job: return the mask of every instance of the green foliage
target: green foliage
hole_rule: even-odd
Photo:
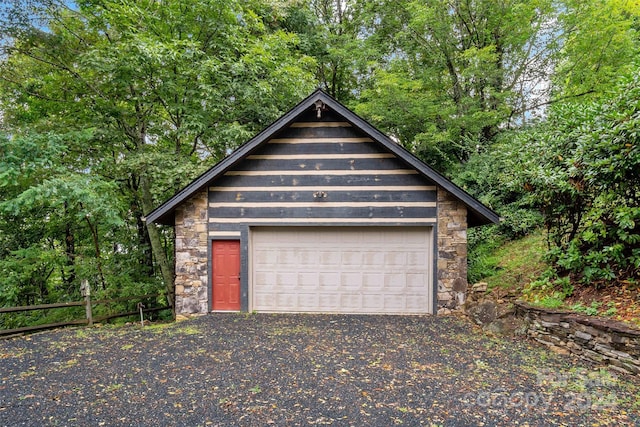
[[[559,21],[564,29],[562,36],[563,46],[561,53],[562,57],[558,62],[553,78],[553,83],[559,95],[564,97],[587,96],[598,99],[611,88],[611,83],[616,81],[620,75],[629,74],[633,69],[633,63],[638,57],[639,52],[638,37],[640,10],[636,1],[622,0],[588,1],[580,0],[564,0],[564,9],[559,16]]]
[[[28,326],[41,325],[66,322],[85,318],[85,311],[83,307],[70,307],[64,308],[45,310],[36,310],[18,313],[3,313],[0,317],[0,329],[13,329]]]
[[[513,159],[514,148],[513,131],[503,134],[480,152],[471,157],[467,163],[453,168],[454,182],[468,192],[474,195],[487,206],[500,213],[502,219],[496,228],[490,228],[497,239],[516,239],[524,236],[542,225],[542,214],[534,207],[530,194],[518,183],[518,171],[522,166]]]
[[[500,288],[508,289],[518,293],[533,281],[539,279],[547,268],[543,258],[546,248],[543,231],[539,229],[532,232],[527,236],[513,240],[506,240],[499,235],[495,234],[491,227],[474,228],[469,231],[468,279],[470,283],[484,282],[488,284],[489,289]]]
[[[570,105],[554,108],[548,120],[532,132],[519,134],[519,150],[514,151],[513,165],[519,164],[513,185],[519,185],[531,192],[533,204],[542,211],[552,246],[548,256],[561,274],[570,273],[585,283],[600,284],[630,279],[637,280],[640,274],[640,252],[637,247],[640,240],[640,176],[637,172],[640,168],[640,111],[636,100],[640,97],[640,75],[636,72],[629,78],[624,78],[606,98],[584,105]]]
[[[469,278],[472,282],[501,269],[495,252],[500,243],[522,237],[543,224],[549,232],[549,259],[556,269],[556,277],[549,278],[549,298],[560,298],[568,292],[557,276],[597,283],[621,280],[637,281],[640,268],[638,98],[638,10],[627,0],[535,0],[479,1],[311,0],[307,1],[81,0],[70,9],[65,2],[13,0],[0,8],[0,275],[0,306],[77,299],[79,280],[88,278],[97,294],[105,298],[159,291],[172,297],[172,232],[144,223],[145,214],[270,123],[319,84],[435,168],[455,177],[455,182],[501,215],[500,225],[469,231]],[[617,83],[617,75],[629,76]]]
[[[1,9],[0,32],[4,35],[0,60],[0,96],[1,124],[6,134],[0,136],[0,272],[9,279],[0,281],[0,306],[77,300],[80,279],[88,278],[97,296],[106,298],[156,292],[164,286],[165,298],[173,295],[172,234],[142,221],[145,214],[282,114],[314,87],[315,60],[301,52],[301,38],[281,25],[295,9],[266,2],[206,1],[80,1],[71,9],[65,2],[15,1]],[[100,310],[131,310],[130,304],[124,303]]]
[[[564,299],[562,295],[557,293],[552,295],[546,295],[534,301],[536,304],[549,309],[557,309],[563,306],[564,302]]]
[[[566,298],[573,294],[574,288],[568,276],[558,277],[556,273],[553,269],[549,269],[537,280],[533,281],[523,289],[523,298],[528,301],[534,304],[553,309],[562,307]]]
[[[593,301],[589,306],[584,306],[581,302],[568,307],[573,311],[591,316],[595,316],[598,315],[599,310],[603,303],[597,301]],[[614,312],[610,314],[615,314]]]
[[[609,302],[607,305],[607,308],[601,313],[605,316],[611,317],[616,315],[618,312],[617,308],[613,302]]]
[[[77,170],[74,164],[64,164],[59,158],[67,156],[66,151],[68,144],[64,141],[88,139],[91,133],[70,133],[62,135],[51,134],[29,135],[6,138],[2,146],[1,168],[4,172],[0,185],[6,195],[0,203],[0,270],[6,279],[1,282],[0,305],[23,305],[36,303],[66,301],[78,297],[76,278],[81,276],[86,278],[94,276],[92,265],[101,261],[95,251],[95,231],[100,228],[116,230],[123,225],[117,203],[116,186],[96,176]]]
[[[328,93],[342,102],[347,103],[354,99],[363,78],[368,72],[369,68],[379,60],[379,49],[365,45],[362,23],[367,2],[358,0],[351,1],[335,0],[309,0],[305,1],[287,2],[283,27],[297,34],[300,40],[299,49],[315,59],[315,78],[320,87],[324,88]]]
[[[480,149],[491,143],[505,125],[528,110],[534,102],[525,96],[526,88],[546,79],[546,72],[559,48],[557,41],[547,25],[558,13],[551,1],[457,1],[382,1],[368,3],[371,10],[367,26],[375,35],[368,40],[383,47],[385,63],[374,69],[368,86],[364,88],[356,110],[394,136],[405,146],[439,170],[448,171],[455,165],[466,162]]]
[[[476,283],[487,277],[494,275],[498,270],[498,260],[494,252],[504,243],[504,239],[497,233],[495,225],[479,228],[473,228],[468,231],[468,254],[467,279],[469,283]]]
[[[606,307],[603,307],[603,303],[599,301],[593,301],[587,306],[581,303],[578,303],[570,306],[569,309],[576,312],[585,314],[589,316],[596,316],[600,315],[610,317],[615,316],[618,312],[614,302],[609,302]]]

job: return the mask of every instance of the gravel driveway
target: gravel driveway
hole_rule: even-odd
[[[0,426],[200,426],[325,425],[348,426],[439,425],[462,426],[485,425],[640,425],[640,379],[597,368],[569,357],[554,354],[522,338],[505,339],[488,337],[474,326],[456,317],[241,314],[216,314],[174,324],[59,330],[0,342]]]

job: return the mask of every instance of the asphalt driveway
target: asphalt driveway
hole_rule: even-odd
[[[555,354],[523,338],[494,338],[485,335],[470,323],[454,317],[236,314],[216,314],[174,324],[59,330],[0,342],[0,426],[257,426],[266,425],[289,426],[318,425],[354,426],[431,425],[469,426],[480,425],[640,425],[640,379],[604,370],[566,356]]]

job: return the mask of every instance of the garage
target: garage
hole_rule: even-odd
[[[251,272],[250,289],[251,309],[260,312],[320,312],[382,314],[424,314],[433,312],[432,255],[433,240],[431,227],[252,227],[251,232],[250,266]]]
[[[175,244],[175,310],[177,316],[199,315],[214,311],[391,314],[427,314],[450,313],[464,301],[467,288],[467,228],[499,222],[498,215],[323,91],[317,90],[261,132],[235,150],[146,216],[146,221],[174,227]]]

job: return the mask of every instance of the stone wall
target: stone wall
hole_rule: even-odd
[[[203,189],[176,208],[175,215],[175,307],[177,315],[193,314],[197,313],[204,314],[208,312],[208,236],[207,232],[208,214],[207,190]]]
[[[640,374],[640,330],[632,328],[622,323],[606,319],[581,315],[563,311],[542,309],[519,302],[515,304],[515,314],[527,322],[527,334],[539,342],[562,352],[570,352],[584,359],[601,364],[611,365],[612,368],[626,373]]]
[[[459,307],[464,301],[467,289],[467,210],[465,205],[454,198],[450,193],[439,187],[437,199],[438,207],[437,229],[438,235],[437,266],[438,270],[437,279],[437,287],[438,313],[442,314]]]

